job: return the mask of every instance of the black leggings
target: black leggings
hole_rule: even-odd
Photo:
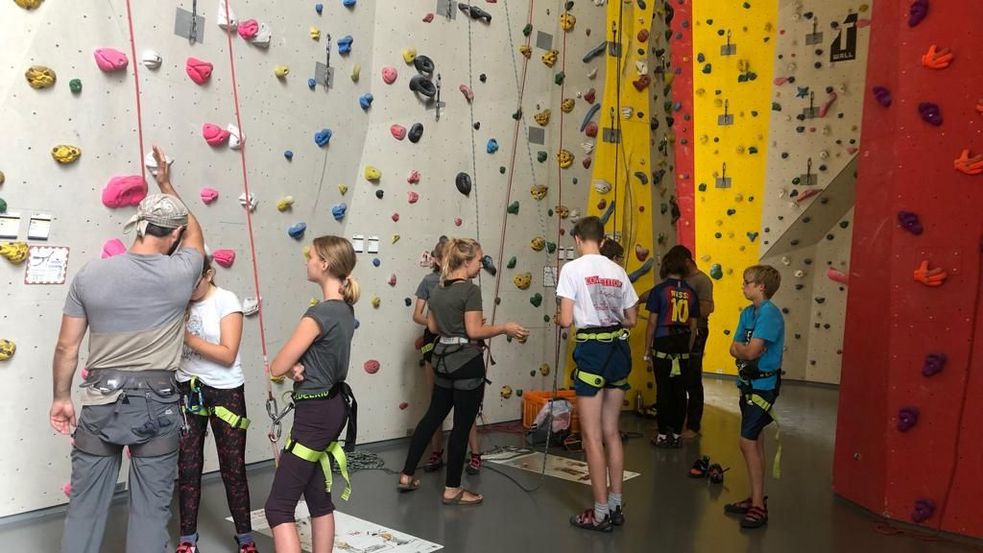
[[[428,410],[414,431],[405,464],[402,472],[410,477],[414,474],[431,437],[440,427],[452,408],[454,409],[454,422],[447,448],[447,468],[445,486],[451,488],[460,488],[469,433],[475,421],[483,399],[484,383],[483,382],[474,390],[458,390],[435,385]],[[475,360],[483,365],[483,359],[479,356]]]
[[[246,477],[245,460],[246,430],[232,427],[214,415],[208,417],[187,413],[189,431],[181,437],[178,478],[180,523],[181,536],[189,536],[196,533],[201,493],[201,479],[203,467],[203,449],[209,421],[214,435],[221,474],[225,488],[229,507],[238,535],[251,532],[249,491]],[[218,389],[199,384],[208,406],[223,406],[236,415],[246,416],[246,409],[243,385],[233,389]],[[189,383],[180,383],[179,387],[186,396],[189,392]]]
[[[657,389],[657,421],[659,434],[681,433],[686,412],[686,394],[687,380],[690,376],[690,360],[684,359],[679,359],[681,374],[677,376],[671,376],[672,358],[660,358],[653,353],[654,361],[654,367]],[[656,338],[653,346],[654,352],[673,353],[689,353],[689,333],[685,333],[666,337]]]
[[[695,432],[700,432],[704,405],[704,393],[702,377],[703,367],[703,357],[708,337],[708,329],[700,328],[694,343],[691,359],[688,365],[688,370],[685,374],[686,380],[686,424],[687,428]]]
[[[265,505],[266,517],[271,529],[280,524],[295,522],[294,512],[302,494],[305,499],[312,518],[331,514],[335,509],[330,492],[326,488],[325,477],[320,463],[306,461],[289,452],[283,451],[277,466],[270,494]],[[322,451],[338,439],[346,421],[346,405],[341,393],[327,399],[310,399],[297,401],[290,438],[315,451]]]

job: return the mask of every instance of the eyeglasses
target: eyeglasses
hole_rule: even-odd
[[[753,281],[749,281],[745,280],[743,282],[743,286],[747,286],[750,284],[755,284],[757,283]]]

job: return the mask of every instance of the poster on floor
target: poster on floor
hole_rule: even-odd
[[[345,553],[427,553],[443,549],[443,546],[337,511],[335,511],[335,534],[334,551]],[[308,553],[312,552],[312,540],[309,513],[305,502],[300,500],[295,514],[302,550]],[[251,516],[253,530],[264,535],[272,537],[272,532],[266,520],[264,510],[252,511]],[[230,516],[225,520],[232,521]]]
[[[481,458],[487,462],[508,466],[536,473],[542,473],[544,464],[544,454],[527,448],[505,448],[495,452],[484,454]],[[581,483],[585,485],[590,485],[588,469],[586,462],[553,455],[546,455],[546,467],[545,474],[557,478]],[[640,476],[640,473],[624,470],[624,481]]]

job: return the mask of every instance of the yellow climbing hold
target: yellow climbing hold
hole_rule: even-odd
[[[400,240],[400,235],[398,234],[393,234],[392,237],[392,243],[394,244]]]
[[[531,57],[532,49],[529,45],[524,44],[519,47],[519,51],[524,57],[528,59]]]
[[[358,82],[360,77],[360,72],[361,68],[360,64],[355,64],[352,69],[350,77],[353,82]]]
[[[403,50],[402,55],[403,59],[406,64],[410,64],[413,63],[417,56],[417,50],[411,47]]]
[[[541,236],[537,236],[530,241],[530,247],[535,251],[542,251],[545,246],[545,238]]]
[[[549,123],[551,116],[551,109],[547,109],[543,111],[535,114],[533,117],[537,124],[541,126],[545,126]]]
[[[571,113],[575,106],[575,100],[572,98],[565,98],[561,103],[561,110],[565,113]]]
[[[574,155],[569,151],[565,149],[561,149],[558,153],[557,156],[560,168],[564,169],[569,168],[573,164],[574,160]]]
[[[14,0],[15,4],[22,8],[29,10],[38,8],[44,0]]]
[[[309,306],[315,306],[319,304],[320,302],[320,300],[312,297],[310,301],[309,302]]]
[[[374,296],[371,301],[373,308],[378,308],[381,304],[381,300],[378,296]]]
[[[282,78],[286,77],[289,73],[289,67],[286,65],[276,65],[274,69],[274,75],[278,78]]]
[[[305,259],[310,259],[310,245],[304,246],[303,253]]]
[[[564,12],[560,17],[560,25],[563,30],[567,32],[572,30],[576,23],[576,17],[572,14],[568,12]]]
[[[566,219],[569,217],[570,211],[568,207],[561,205],[557,205],[554,210],[557,215],[562,219]]]
[[[504,399],[509,399],[513,393],[513,389],[507,385],[502,385],[500,392],[500,396]]]
[[[288,195],[281,198],[277,201],[276,205],[277,211],[284,212],[291,209],[295,201],[293,197]]]
[[[4,339],[0,339],[0,361],[5,361],[9,359],[13,356],[16,351],[16,347],[15,343],[9,340]]]
[[[345,195],[349,189],[347,185],[343,184],[338,184],[338,189],[341,195]]]
[[[0,185],[4,184],[5,180],[5,175],[1,170],[0,172]]]
[[[52,148],[51,154],[55,161],[61,164],[69,164],[78,160],[81,155],[81,149],[72,145],[58,145]]]
[[[540,366],[539,371],[542,376],[547,376],[551,373],[551,368],[549,364],[547,363],[542,363]]]
[[[516,287],[523,290],[528,289],[531,283],[532,277],[530,272],[516,274],[513,278],[513,282]]]
[[[552,49],[543,54],[541,57],[542,62],[548,67],[552,68],[556,62],[558,55],[558,50]]]
[[[29,250],[28,245],[24,242],[4,242],[0,244],[0,256],[4,257],[14,264],[19,264],[23,262],[27,259]]]
[[[37,65],[35,66],[31,66],[25,73],[25,77],[32,88],[39,89],[47,88],[53,86],[56,80],[56,73],[51,69],[44,66]]]
[[[374,182],[378,182],[381,177],[381,171],[377,168],[371,165],[367,165],[364,170],[364,176],[366,180]]]
[[[533,185],[530,189],[530,193],[533,198],[538,201],[543,199],[546,195],[548,191],[548,187],[544,185]]]
[[[316,41],[320,40],[321,34],[321,32],[319,28],[315,26],[311,26],[310,29],[309,33],[311,38],[312,39]]]

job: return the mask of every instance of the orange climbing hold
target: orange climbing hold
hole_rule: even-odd
[[[934,44],[929,47],[927,52],[921,56],[921,62],[923,66],[932,69],[946,69],[954,58],[954,55],[949,48],[939,48]]]
[[[976,111],[980,114],[983,115],[983,97],[977,99],[976,107]]]
[[[919,266],[914,271],[914,280],[927,286],[934,287],[941,286],[947,277],[947,273],[942,269],[938,267],[929,269],[929,260],[923,260]]]
[[[978,154],[974,156],[970,157],[970,152],[968,149],[964,149],[961,153],[960,157],[954,160],[954,168],[958,171],[968,175],[976,175],[983,174],[983,154]]]

